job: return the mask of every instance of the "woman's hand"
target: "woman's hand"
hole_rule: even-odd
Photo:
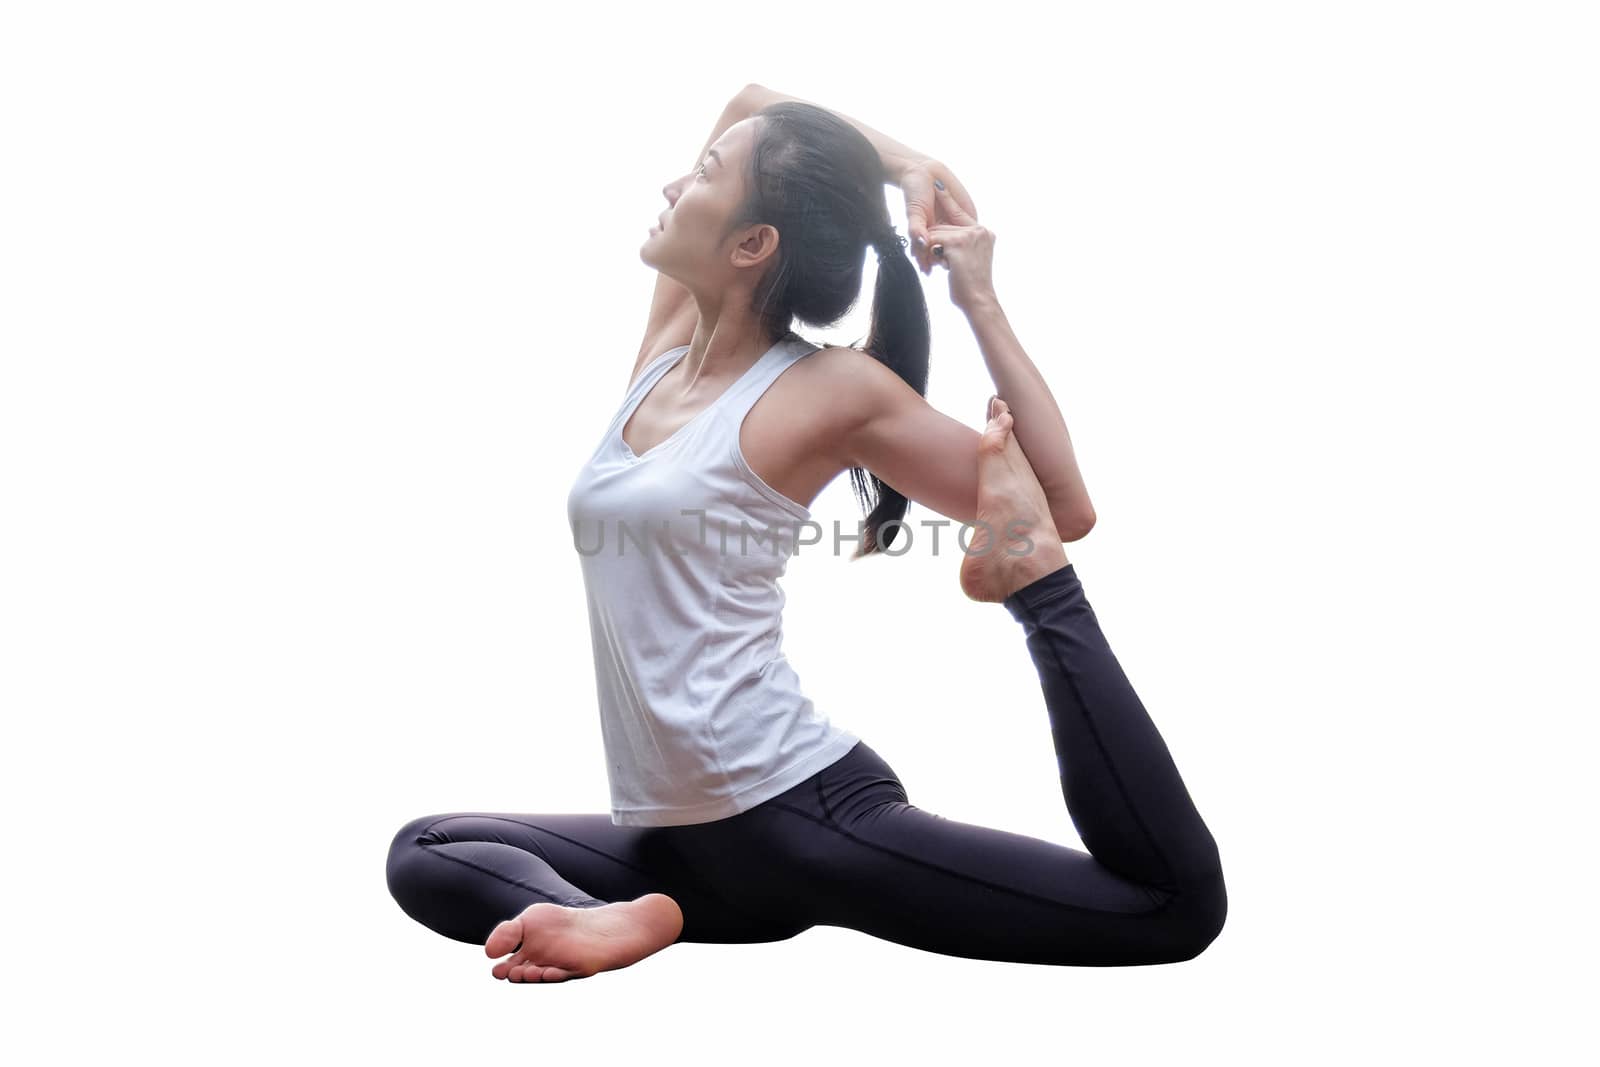
[[[950,219],[950,223],[927,227],[926,234],[930,254],[936,262],[945,264],[950,274],[950,297],[953,304],[964,311],[969,311],[982,301],[993,300],[995,296],[991,270],[994,234],[977,223],[975,215],[969,214],[949,191],[935,188],[936,206],[941,217]]]
[[[935,225],[954,221],[948,208],[941,208],[939,197],[941,191],[953,194],[947,199],[975,222],[977,209],[962,184],[946,166],[933,159],[918,159],[903,170],[898,182],[904,194],[910,251],[924,274],[931,274],[935,261],[928,239],[928,230]]]

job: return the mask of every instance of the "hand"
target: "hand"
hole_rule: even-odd
[[[929,251],[935,262],[944,264],[950,272],[950,299],[956,307],[968,312],[979,301],[993,299],[992,256],[995,234],[978,224],[975,216],[966,212],[948,190],[936,190],[936,205],[941,215],[951,220],[950,224],[936,225],[928,228],[926,238],[930,245]]]
[[[935,160],[922,158],[910,164],[902,173],[898,182],[904,194],[910,252],[925,275],[931,274],[935,262],[928,239],[929,228],[939,223],[953,221],[948,211],[940,207],[938,195],[941,191],[936,180],[951,194],[950,200],[976,222],[977,209],[962,184],[947,167]]]

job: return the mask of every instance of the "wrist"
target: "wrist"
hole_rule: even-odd
[[[910,154],[882,153],[880,157],[888,183],[898,187],[902,185],[905,174],[917,165],[932,162],[932,157],[914,153]]]
[[[897,189],[906,178],[906,172],[920,163],[925,163],[932,158],[925,155],[900,155],[895,152],[884,152],[878,157],[883,163],[883,178]]]
[[[969,319],[988,317],[1003,317],[1003,310],[1000,305],[997,295],[991,291],[968,299],[962,306],[962,310]]]
[[[917,164],[932,161],[931,157],[899,142],[842,112],[833,111],[836,116],[852,125],[863,134],[876,150],[887,182],[899,186],[906,171]],[[740,111],[744,117],[751,117],[772,103],[790,101],[820,106],[802,98],[779,92],[756,83],[750,83],[743,87],[734,97],[731,105]]]

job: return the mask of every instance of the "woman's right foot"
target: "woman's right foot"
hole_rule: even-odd
[[[982,602],[1000,602],[1024,586],[1068,564],[1044,491],[1011,431],[1014,420],[1005,402],[994,396],[990,403],[989,420],[980,438],[978,462],[979,482],[975,532],[960,569],[961,590],[971,599]]]
[[[676,902],[663,893],[650,893],[631,901],[611,903],[592,908],[573,908],[546,902],[532,904],[519,915],[498,925],[486,943],[486,954],[493,957],[510,955],[492,968],[494,977],[515,982],[547,982],[586,977],[602,971],[627,967],[675,942],[683,929],[683,916]]]

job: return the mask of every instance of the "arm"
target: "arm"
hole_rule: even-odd
[[[645,364],[669,349],[690,342],[698,319],[699,312],[690,292],[678,281],[658,272],[646,327],[630,378],[630,384]],[[731,126],[754,113],[745,95],[746,89],[728,100],[711,132],[690,167],[697,165],[710,147]]]
[[[907,497],[959,522],[972,523],[977,513],[979,432],[937,410],[884,363],[850,348],[830,348],[829,395],[837,398],[827,434],[841,468],[865,467]],[[1054,524],[1064,543],[1079,540],[1093,528],[1097,516],[1083,489],[1064,424],[1042,377],[1014,339],[1002,340],[987,323],[980,330],[991,339],[981,342],[1002,399],[1011,407],[1016,422],[1012,431],[1044,490]],[[1057,465],[1064,459],[1070,469],[1064,474]]]
[[[1069,530],[1081,537],[1094,526],[1097,516],[1086,490],[1063,415],[1044,378],[1014,335],[997,299],[992,294],[971,304],[966,313],[999,396],[1011,409],[1015,421],[1013,432],[1046,495],[1059,531],[1067,541],[1075,540]]]
[[[846,374],[864,376],[859,394],[866,406],[857,412],[851,439],[843,443],[847,466],[865,466],[906,496],[965,523],[975,517],[977,487],[975,458],[978,433],[935,409],[901,379],[872,359],[862,364],[851,360]],[[1044,489],[1059,533],[1068,542],[1084,537],[1096,522],[1063,418],[1043,378],[1017,340],[992,293],[967,314],[999,394],[1013,410],[1016,439]],[[898,186],[909,168],[932,158],[834,109],[828,109],[858,129],[876,147],[890,182]],[[770,103],[787,100],[814,103],[751,83],[740,92],[752,114]]]
[[[905,198],[908,251],[924,275],[931,275],[936,265],[927,238],[929,227],[941,221],[944,214],[937,207],[934,181],[940,180],[955,202],[971,216],[976,218],[977,208],[962,182],[942,163],[893,139],[858,120],[832,109],[825,109],[860,132],[876,150],[886,181],[900,188]],[[752,82],[741,91],[752,114],[775,102],[791,101],[822,107],[810,101],[774,91]]]
[[[907,167],[914,163],[930,159],[929,155],[917,151],[897,141],[836,109],[826,108],[831,112],[857,129],[877,150],[889,183],[898,186]],[[795,101],[819,107],[825,106],[798,97],[787,95],[751,82],[741,92],[751,115],[769,104],[781,101]]]

